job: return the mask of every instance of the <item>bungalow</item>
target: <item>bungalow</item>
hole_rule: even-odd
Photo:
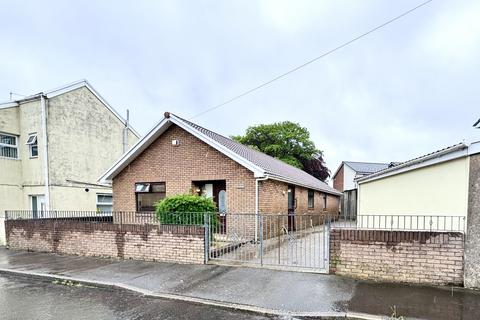
[[[136,144],[106,171],[100,179],[102,183],[111,182],[113,187],[113,211],[152,212],[154,203],[170,195],[194,192],[211,197],[217,204],[219,211],[229,213],[280,213],[293,215],[300,214],[328,214],[337,215],[339,211],[339,200],[341,193],[321,181],[301,170],[258,151],[252,149],[173,114],[166,112],[163,119]]]
[[[358,185],[358,223],[365,227],[386,228],[394,227],[414,229],[438,229],[460,231],[466,230],[468,213],[471,209],[469,203],[479,196],[472,194],[473,187],[479,183],[474,176],[480,168],[478,160],[480,153],[480,141],[469,145],[461,143],[415,158],[355,180]]]

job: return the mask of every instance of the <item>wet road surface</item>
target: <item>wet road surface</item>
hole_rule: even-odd
[[[103,319],[101,320],[119,319],[241,319],[263,320],[268,319],[281,319],[273,317],[268,317],[245,312],[189,303],[147,297],[120,290],[101,287],[93,287],[83,286],[79,287],[62,284],[55,284],[50,280],[13,275],[0,274],[0,320],[46,319],[53,320],[59,319],[84,320]]]
[[[397,315],[415,318],[438,320],[475,320],[480,319],[480,292],[458,288],[418,286],[403,284],[386,284],[354,280],[331,275],[291,272],[253,268],[245,268],[210,265],[184,265],[155,262],[125,261],[7,250],[0,247],[0,268],[17,272],[31,272],[56,276],[65,276],[92,281],[109,282],[126,285],[154,293],[163,293],[294,312],[349,312],[388,316],[396,309]],[[151,318],[168,319],[170,314],[175,315],[170,318],[197,319],[233,318],[255,319],[255,315],[214,308],[143,297],[127,291],[104,289],[78,291],[69,292],[75,288],[52,287],[62,293],[58,297],[41,286],[37,290],[37,297],[26,281],[5,291],[5,284],[0,283],[0,320],[3,320],[2,308],[7,305],[5,300],[13,301],[9,311],[11,316],[14,311],[30,312],[30,307],[38,311],[28,316],[45,315],[46,310],[65,310],[71,319],[128,319]],[[82,317],[91,311],[101,316]],[[95,290],[108,293],[95,295]],[[33,319],[31,317],[17,318],[18,319]],[[78,305],[71,301],[79,300]],[[70,315],[70,310],[77,312]],[[26,287],[25,293],[20,289]],[[48,303],[42,304],[42,299]],[[182,313],[177,315],[179,309]]]

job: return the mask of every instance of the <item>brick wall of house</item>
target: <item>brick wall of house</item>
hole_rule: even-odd
[[[40,220],[10,220],[6,222],[7,244],[10,248],[24,250],[88,256],[94,256],[137,260],[200,264],[204,263],[204,228],[192,226],[123,225],[108,223],[95,223],[76,221],[56,221],[48,219]]]
[[[192,181],[213,180],[226,180],[227,208],[228,212],[255,213],[255,181],[252,172],[179,127],[174,124],[154,142],[113,180],[113,189],[114,197],[113,204],[114,210],[123,211],[136,211],[135,182],[166,182],[166,196],[189,192],[192,186]],[[176,146],[172,146],[171,140],[179,140],[180,144]]]
[[[330,272],[336,274],[355,278],[393,282],[406,282],[410,283],[444,285],[450,284],[461,285],[463,281],[463,269],[464,239],[462,233],[442,233],[395,231],[361,230],[333,229],[330,235]]]
[[[274,180],[268,180],[260,182],[259,193],[259,210],[263,213],[275,213],[288,214],[288,184],[286,183]],[[339,211],[339,197],[327,194],[327,206],[324,211],[324,193],[317,191],[314,194],[314,208],[308,208],[308,189],[300,186],[295,186],[295,197],[297,200],[296,214],[321,214],[336,215]]]
[[[344,191],[344,165],[343,163],[341,167],[339,170],[333,180],[333,188],[334,188],[339,191],[342,192]]]

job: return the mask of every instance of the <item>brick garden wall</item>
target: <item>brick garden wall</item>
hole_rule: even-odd
[[[463,284],[463,269],[464,239],[462,233],[434,232],[420,232],[332,229],[330,236],[330,272],[336,274],[360,279],[364,279],[393,282],[403,282],[442,285],[452,284],[459,285]]]
[[[88,256],[94,256],[151,261],[158,261],[199,264],[204,263],[204,228],[195,226],[159,225],[122,225],[109,223],[72,221],[56,221],[48,219],[40,220],[11,220],[6,222],[7,245],[11,248],[24,250]]]

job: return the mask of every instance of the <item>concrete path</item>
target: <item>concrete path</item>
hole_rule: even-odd
[[[363,282],[327,275],[211,265],[181,265],[177,264],[114,260],[8,250],[0,247],[0,271],[60,278],[65,278],[104,285],[113,285],[153,296],[273,314],[286,314],[298,316],[348,315],[358,319],[370,319],[364,314],[391,316],[395,309],[397,316],[404,316],[427,319],[477,319],[480,308],[480,294],[462,289],[421,287]]]

